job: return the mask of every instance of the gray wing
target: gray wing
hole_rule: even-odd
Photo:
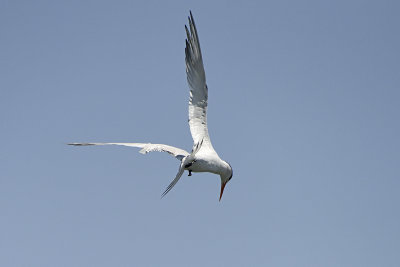
[[[155,151],[159,152],[166,152],[172,155],[179,160],[181,160],[185,157],[189,155],[190,154],[186,151],[182,149],[167,145],[162,144],[140,143],[71,143],[67,145],[81,146],[100,145],[119,145],[124,146],[142,148],[139,152],[143,154],[148,154],[146,153]]]
[[[185,56],[187,80],[190,88],[189,111],[189,124],[191,133],[195,144],[203,140],[203,147],[207,147],[210,149],[214,150],[209,137],[207,123],[207,115],[208,89],[206,83],[206,79],[197,31],[195,23],[191,12],[190,11],[189,22],[189,28],[185,25],[187,37],[186,41]]]

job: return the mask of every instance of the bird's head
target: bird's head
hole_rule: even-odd
[[[221,200],[224,190],[224,189],[226,185],[231,179],[233,175],[233,171],[231,165],[228,163],[224,161],[224,165],[225,165],[221,174],[220,173],[221,183],[221,188],[219,201]]]

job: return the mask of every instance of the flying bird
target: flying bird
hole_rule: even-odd
[[[231,165],[227,162],[221,159],[213,147],[208,133],[207,120],[208,90],[198,35],[192,13],[190,11],[189,22],[189,29],[185,24],[186,35],[187,35],[185,51],[186,72],[188,84],[190,88],[189,107],[189,125],[192,137],[194,142],[192,150],[190,153],[182,149],[167,145],[162,144],[142,143],[70,143],[69,145],[79,146],[102,145],[117,145],[141,148],[140,153],[145,154],[152,151],[165,152],[170,154],[180,161],[179,169],[174,180],[168,186],[161,196],[164,197],[175,185],[178,182],[185,170],[188,171],[188,176],[192,176],[192,172],[209,172],[219,175],[221,180],[221,187],[219,200],[221,200],[226,184],[231,180],[233,173]]]

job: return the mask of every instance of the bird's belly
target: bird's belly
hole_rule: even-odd
[[[206,172],[217,173],[216,166],[213,164],[207,161],[200,159],[198,159],[194,162],[193,162],[191,166],[187,168],[189,170],[193,172]]]

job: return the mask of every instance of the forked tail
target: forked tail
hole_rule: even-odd
[[[192,150],[191,154],[183,158],[179,167],[178,173],[177,174],[174,180],[171,182],[163,193],[161,197],[162,198],[172,189],[179,180],[183,173],[184,173],[185,167],[188,163],[193,162],[195,159],[195,155],[200,149],[203,143],[203,140],[201,140],[201,141],[194,145]]]

